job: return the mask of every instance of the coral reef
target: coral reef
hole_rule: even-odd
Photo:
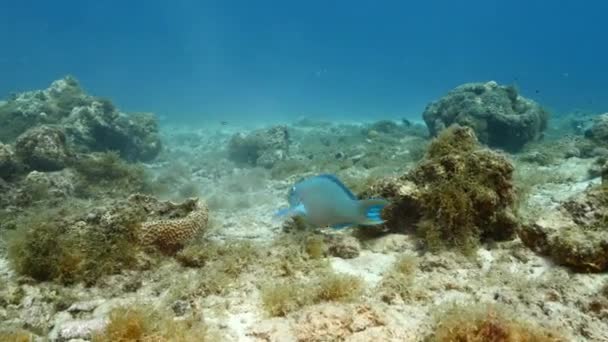
[[[597,116],[593,118],[590,127],[584,131],[584,136],[592,140],[597,143],[600,143],[604,145],[608,145],[608,113],[604,113]]]
[[[423,114],[424,119],[430,132],[433,136],[453,124],[457,124],[470,127],[474,130],[480,141],[491,146],[515,151],[521,149],[527,142],[534,141],[540,138],[547,125],[548,113],[536,103],[519,95],[515,87],[499,85],[495,82],[491,81],[486,83],[470,83],[461,85],[452,90],[444,97],[439,100],[428,105]]]
[[[31,203],[46,199],[51,205],[57,199],[62,200],[67,199],[75,194],[75,186],[77,183],[77,176],[73,170],[67,169],[54,172],[45,172],[33,171],[27,174],[21,183],[20,203]]]
[[[151,163],[137,163],[158,152],[156,123],[151,117],[121,114],[109,101],[87,95],[69,78],[52,85],[65,95],[17,95],[23,100],[0,103],[0,122],[18,107],[32,115],[10,127],[0,125],[0,172],[0,339],[68,341],[154,340],[269,341],[347,340],[352,341],[514,340],[608,340],[605,324],[608,302],[604,258],[605,196],[599,187],[559,204],[570,195],[600,182],[586,173],[593,163],[594,178],[608,175],[606,147],[585,136],[566,137],[551,128],[544,132],[545,139],[528,144],[513,159],[481,147],[472,128],[453,125],[429,141],[425,124],[387,120],[346,124],[307,122],[246,132],[235,123],[178,128],[162,133],[164,153]],[[340,230],[316,229],[295,218],[279,224],[271,214],[285,203],[284,194],[297,179],[321,172],[334,172],[361,197],[384,196],[392,201],[383,213],[384,226]],[[65,134],[66,161],[55,171],[39,170],[15,151],[17,137],[56,128]],[[534,231],[536,223],[547,218],[573,223],[563,230],[557,224]],[[515,207],[534,220],[519,230]],[[443,303],[488,303],[492,306],[462,305],[451,311],[441,309]],[[585,274],[549,263],[530,247]],[[204,192],[205,201],[190,198]],[[510,239],[515,229],[523,239]]]
[[[176,249],[197,233],[206,223],[207,212],[205,206],[197,206],[195,199],[179,204],[159,201],[151,197],[140,195],[134,195],[125,200],[117,200],[105,207],[91,209],[78,202],[64,203],[63,207],[35,213],[17,220],[16,227],[8,238],[9,258],[16,272],[40,281],[51,280],[66,284],[81,282],[91,285],[98,281],[101,276],[118,273],[123,270],[142,267],[140,249],[150,244],[165,248]]]
[[[120,112],[107,100],[93,100],[85,106],[74,107],[65,121],[66,131],[73,144],[86,150],[99,152],[106,151],[118,151],[122,158],[131,161],[148,161],[154,159],[160,152],[162,145],[158,133],[158,126],[153,114],[133,114],[128,116]]]
[[[15,144],[15,153],[29,169],[39,171],[55,171],[63,169],[69,162],[72,156],[72,152],[67,148],[65,135],[59,128],[43,125],[28,130],[18,137]]]
[[[567,266],[577,271],[586,272],[602,272],[608,270],[608,231],[607,227],[608,217],[608,189],[604,184],[589,189],[575,196],[564,202],[557,208],[545,211],[531,223],[523,225],[518,231],[518,235],[525,244],[535,251],[551,257],[556,263]]]
[[[90,101],[90,97],[83,92],[75,78],[68,76],[64,78],[53,82],[48,89],[42,90],[31,91],[13,95],[4,104],[0,104],[0,140],[7,142],[11,142],[28,129],[43,124],[52,124],[57,123],[69,115],[73,107],[78,106]]]
[[[9,180],[14,177],[19,170],[20,166],[13,149],[11,145],[3,144],[0,141],[0,178]]]
[[[228,148],[230,158],[236,162],[253,166],[258,166],[270,168],[279,161],[286,159],[289,151],[289,134],[286,126],[275,126],[270,128],[255,131],[247,135],[240,133],[236,134],[231,138]]]
[[[396,179],[383,180],[372,186],[365,195],[381,196],[391,199],[391,204],[382,212],[388,228],[403,230],[411,229],[415,223],[415,230],[429,248],[436,250],[445,247],[457,247],[466,252],[474,250],[480,239],[504,240],[510,238],[514,235],[518,222],[514,213],[515,194],[512,180],[513,166],[504,156],[488,149],[479,148],[473,129],[467,127],[453,126],[440,134],[429,146],[426,158],[417,166],[406,174]]]
[[[156,119],[150,114],[139,114],[127,115],[118,111],[110,101],[85,94],[75,78],[69,76],[52,83],[48,89],[28,92],[16,95],[0,106],[0,141],[11,142],[28,130],[41,126],[54,125],[61,128],[64,133],[51,135],[48,127],[37,131],[37,135],[44,133],[40,138],[30,133],[26,140],[35,140],[27,145],[26,155],[36,149],[36,140],[51,142],[55,148],[67,144],[76,151],[118,151],[123,158],[133,161],[148,161],[154,159],[163,147],[160,141]],[[48,156],[40,152],[53,153],[51,168],[56,169],[63,164],[56,165],[63,149],[56,149],[52,151],[35,151],[43,157]],[[42,166],[48,166],[48,160],[33,159],[34,165],[43,161]],[[37,149],[44,149],[41,145]]]

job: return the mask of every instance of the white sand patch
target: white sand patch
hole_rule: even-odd
[[[345,259],[334,257],[330,258],[331,265],[334,270],[339,273],[344,273],[360,277],[370,286],[376,286],[382,278],[383,273],[391,267],[395,260],[395,256],[367,251],[363,250],[359,257],[351,259]]]

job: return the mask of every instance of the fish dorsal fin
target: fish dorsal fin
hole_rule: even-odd
[[[350,189],[349,189],[333,174],[321,174],[316,177],[318,177],[328,179],[340,187],[348,196],[350,198],[353,200],[358,200],[358,198],[352,193]]]

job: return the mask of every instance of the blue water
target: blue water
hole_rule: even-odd
[[[338,118],[419,117],[426,104],[460,83],[491,80],[518,85],[524,95],[533,98],[557,113],[565,113],[579,110],[597,112],[608,110],[608,28],[605,24],[608,1],[596,0],[579,1],[497,0],[474,1],[432,0],[419,1],[343,0],[271,1],[267,0],[164,1],[0,0],[0,94],[46,87],[51,81],[69,73],[77,77],[89,93],[110,98],[126,111],[152,111],[176,121],[235,120],[284,120],[304,115],[328,119]]]

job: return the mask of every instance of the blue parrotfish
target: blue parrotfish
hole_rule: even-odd
[[[359,200],[335,175],[327,174],[322,174],[299,181],[291,187],[288,196],[289,207],[276,211],[276,217],[282,218],[286,217],[301,216],[306,223],[318,227],[328,227],[339,229],[357,225],[376,225],[384,222],[381,215],[383,209],[389,202],[383,199],[369,199]]]

